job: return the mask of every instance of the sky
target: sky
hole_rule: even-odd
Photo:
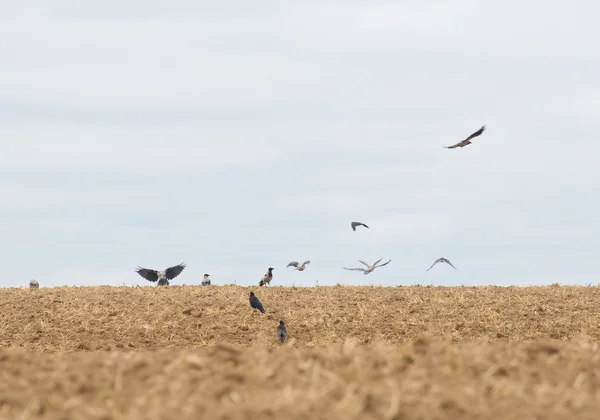
[[[409,0],[395,4],[374,0],[340,4],[325,2],[102,0],[0,2],[0,254],[3,265],[0,287],[25,287],[35,277],[42,287],[100,285],[155,286],[134,273],[137,266],[160,269],[183,262],[188,266],[171,284],[199,285],[205,272],[215,284],[257,285],[268,267],[275,267],[272,285],[489,285],[598,284],[600,275],[597,253],[600,248],[600,56],[597,52],[599,3],[595,1],[543,1]],[[345,270],[381,258],[393,261],[369,275]],[[445,149],[484,125],[487,130],[466,148]],[[292,261],[312,260],[304,273],[285,266]],[[459,269],[440,264],[425,272],[435,259],[444,256]],[[356,220],[371,226],[351,231],[350,222]]]

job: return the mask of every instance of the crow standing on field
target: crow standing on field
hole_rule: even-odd
[[[250,305],[253,309],[257,309],[258,310],[262,313],[264,314],[265,312],[263,307],[261,303],[257,297],[255,296],[253,292],[249,292],[249,299]]]
[[[273,275],[272,270],[274,270],[274,268],[273,267],[269,267],[267,272],[260,281],[259,284],[259,286],[269,285],[272,279],[273,279]]]
[[[157,286],[161,286],[170,285],[169,281],[178,276],[183,270],[187,266],[183,263],[182,263],[175,266],[173,266],[161,271],[139,267],[135,270],[139,275],[149,281],[154,282],[158,282]]]
[[[280,320],[279,324],[277,328],[277,335],[281,343],[284,343],[287,337],[287,332],[285,324],[283,320]]]
[[[211,280],[209,276],[211,275],[205,273],[201,284],[203,286],[207,286],[211,285]]]
[[[31,289],[35,289],[39,288],[39,284],[37,280],[34,279],[30,281],[29,286]]]
[[[480,129],[473,133],[465,139],[451,146],[444,146],[445,148],[452,149],[459,147],[461,148],[471,144],[470,140],[480,135],[484,132],[485,128],[485,125],[480,128]]]
[[[361,222],[359,222],[353,221],[355,222],[351,222],[351,226],[354,232],[355,230],[356,232],[356,227],[361,226],[365,226],[363,227],[368,228],[370,227]]]

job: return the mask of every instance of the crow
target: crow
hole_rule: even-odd
[[[378,264],[382,259],[377,260],[373,265],[369,265],[366,263],[360,260],[358,261],[367,267],[366,269],[364,268],[349,268],[343,267],[344,269],[354,271],[363,271],[363,274],[366,275],[374,271],[376,268],[385,266],[391,262],[391,259],[387,262],[383,264],[379,265]]]
[[[32,289],[37,289],[39,288],[39,284],[37,280],[34,279],[30,281],[29,286]]]
[[[257,297],[255,296],[253,292],[249,292],[249,298],[250,306],[254,309],[258,309],[260,312],[264,314],[265,312],[263,307],[261,303]]]
[[[272,271],[275,268],[269,267],[268,270],[260,281],[259,284],[259,286],[269,285],[272,279],[273,279],[273,275]]]
[[[209,276],[209,274],[204,274],[203,280],[201,284],[202,286],[206,286],[211,285],[211,280]]]
[[[461,141],[451,146],[444,146],[445,148],[452,149],[459,147],[461,148],[471,144],[470,140],[482,134],[485,129],[485,125],[480,128],[480,129],[473,133],[464,140]]]
[[[368,228],[370,227],[361,222],[359,222],[353,221],[355,222],[351,222],[351,226],[354,232],[355,230],[356,232],[356,227],[361,226],[365,226],[363,227]]]
[[[187,266],[183,263],[182,263],[175,266],[173,266],[161,271],[139,267],[135,270],[138,274],[147,280],[155,283],[158,279],[158,286],[169,285],[169,281],[178,276],[183,270]]]
[[[457,270],[449,260],[443,257],[442,257],[440,258],[439,258],[431,265],[429,269],[426,270],[426,272],[430,270],[432,267],[438,263],[446,263],[453,267],[456,271]]]
[[[308,261],[303,262],[303,264],[299,266],[299,264],[297,261],[293,261],[289,263],[286,267],[286,268],[291,266],[295,267],[295,270],[300,271],[304,271],[306,267],[306,265],[310,263],[310,260],[306,260]]]
[[[287,332],[285,324],[283,320],[280,320],[280,322],[277,328],[277,335],[281,343],[284,343],[287,337]]]

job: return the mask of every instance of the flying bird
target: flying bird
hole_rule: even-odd
[[[306,267],[306,265],[310,263],[310,260],[305,260],[302,265],[298,265],[300,264],[296,261],[293,261],[289,263],[286,267],[286,268],[291,266],[295,267],[295,270],[300,271],[304,271]]]
[[[279,324],[277,328],[277,335],[281,343],[284,343],[287,337],[287,332],[285,324],[283,320],[280,320]]]
[[[207,286],[211,285],[211,280],[209,276],[209,274],[204,274],[203,280],[201,284],[203,286]]]
[[[485,125],[480,128],[480,129],[473,133],[464,140],[461,141],[451,146],[444,146],[445,148],[452,149],[459,147],[461,148],[471,144],[470,140],[480,135],[484,132],[485,128]]]
[[[351,224],[353,231],[356,231],[356,227],[361,226],[365,226],[363,227],[368,228],[370,227],[361,222],[357,222],[355,221],[351,222]]]
[[[262,313],[264,314],[265,312],[263,307],[261,303],[257,297],[255,296],[253,292],[249,292],[249,299],[250,305],[253,309],[257,309],[258,310]]]
[[[448,264],[454,268],[456,271],[456,267],[454,267],[452,263],[447,259],[443,257],[439,258],[426,270],[426,272],[430,270],[432,267],[438,263],[444,263]]]
[[[377,264],[383,259],[380,259],[377,261],[372,265],[370,265],[360,260],[358,261],[367,267],[366,269],[364,268],[349,268],[343,267],[344,269],[354,271],[363,271],[363,274],[366,275],[374,271],[376,268],[385,266],[391,262],[391,259],[385,263],[380,265]]]
[[[269,285],[272,279],[273,279],[273,275],[272,271],[275,268],[269,267],[268,270],[260,281],[259,284],[259,286]]]
[[[154,282],[158,282],[157,286],[170,285],[169,281],[178,276],[183,270],[187,266],[183,263],[173,266],[161,271],[139,267],[135,270],[139,275],[149,281]]]
[[[34,279],[29,282],[29,287],[32,289],[37,289],[39,288],[39,284],[37,280]]]

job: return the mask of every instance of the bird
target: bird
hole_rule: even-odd
[[[283,320],[280,320],[279,324],[277,328],[277,335],[281,343],[284,343],[287,337],[287,332],[285,324]]]
[[[353,231],[356,231],[356,227],[361,226],[365,226],[363,227],[368,228],[370,227],[361,222],[357,222],[355,221],[351,222],[351,224]]]
[[[391,262],[391,259],[385,263],[380,265],[377,264],[383,259],[380,259],[373,264],[374,265],[369,265],[366,263],[360,260],[358,261],[367,267],[366,269],[364,268],[349,268],[343,267],[344,269],[354,271],[363,271],[363,274],[366,275],[374,271],[376,268],[385,266]]]
[[[158,286],[169,285],[169,281],[178,276],[183,270],[187,266],[183,263],[173,266],[161,271],[139,267],[135,271],[142,277],[149,281],[154,282],[158,281]]]
[[[265,311],[263,307],[263,306],[259,300],[255,295],[254,292],[249,292],[249,298],[250,306],[254,309],[256,309],[263,313],[264,315]]]
[[[443,257],[436,259],[435,261],[426,271],[426,272],[430,270],[432,267],[438,263],[446,263],[453,267],[456,271],[457,270],[449,260]]]
[[[259,284],[259,286],[269,285],[272,279],[273,279],[273,275],[272,271],[275,268],[269,267],[268,270],[260,281]]]
[[[209,274],[204,274],[203,280],[201,284],[202,286],[206,286],[211,285],[211,280],[209,276]]]
[[[291,266],[295,267],[295,270],[300,271],[304,271],[306,267],[306,265],[310,263],[310,260],[305,260],[302,265],[299,266],[299,264],[297,261],[293,261],[289,263],[286,267],[286,268]]]
[[[30,289],[37,289],[39,288],[39,284],[37,280],[34,279],[30,281],[29,284]]]
[[[480,135],[484,132],[485,128],[485,125],[480,128],[480,129],[473,133],[464,140],[461,141],[451,146],[444,146],[445,148],[452,149],[459,147],[461,148],[471,144],[471,139]]]

